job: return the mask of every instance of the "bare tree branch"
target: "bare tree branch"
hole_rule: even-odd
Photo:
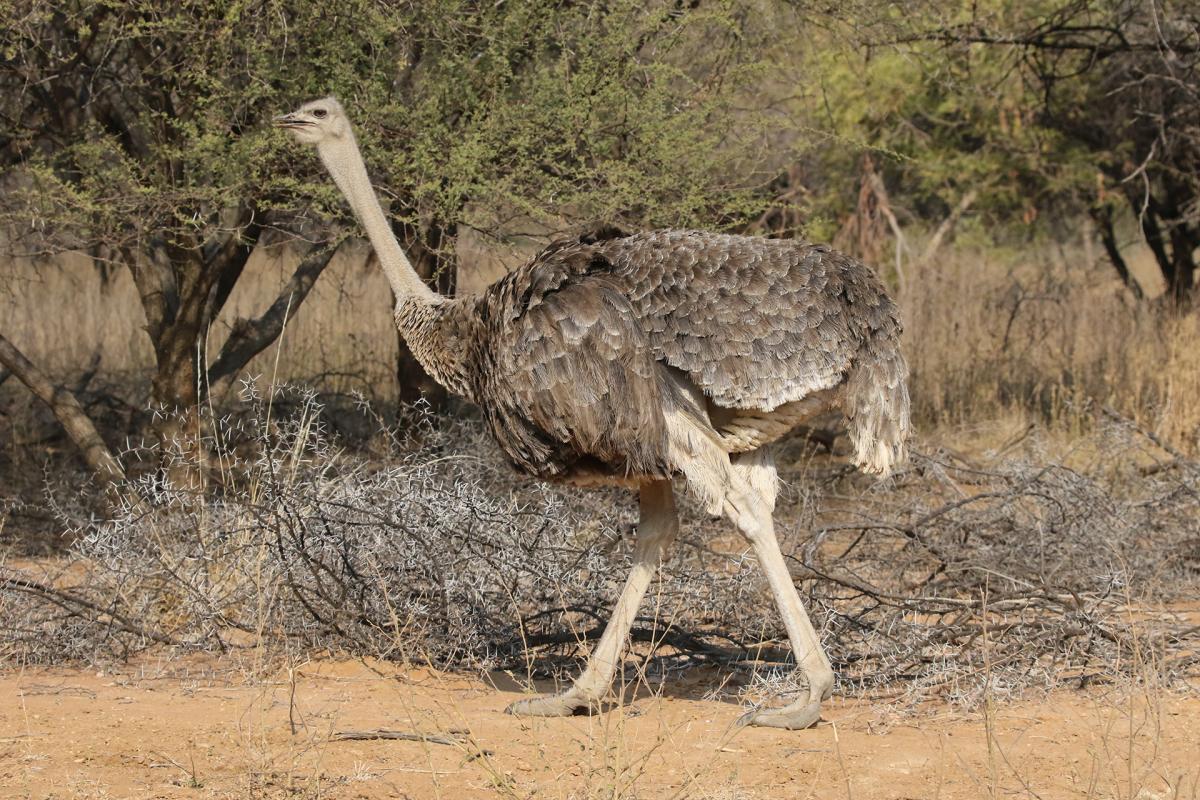
[[[1103,245],[1110,262],[1125,285],[1131,292],[1137,300],[1143,300],[1145,296],[1143,289],[1130,270],[1126,261],[1121,253],[1117,240],[1111,208],[1105,207],[1091,210],[1091,215],[1097,224]]]
[[[74,395],[64,388],[55,386],[26,356],[0,334],[0,362],[18,378],[30,391],[50,408],[70,438],[78,447],[85,461],[107,487],[125,483],[126,475],[120,463],[112,454]]]
[[[965,193],[957,204],[940,224],[931,237],[920,257],[920,264],[928,264],[932,259],[942,244],[945,238],[953,229],[961,217],[970,207],[978,196],[978,189],[972,188]]]
[[[270,307],[260,316],[253,320],[239,319],[234,325],[231,334],[208,373],[209,392],[219,394],[227,387],[234,377],[252,358],[277,339],[284,327],[287,316],[300,306],[336,253],[338,248],[318,248],[303,259]]]
[[[37,596],[59,607],[73,615],[84,617],[96,621],[105,621],[121,630],[161,644],[178,644],[175,640],[163,634],[138,625],[134,621],[112,608],[107,608],[66,590],[47,585],[20,575],[16,577],[0,577],[0,589],[21,592]]]

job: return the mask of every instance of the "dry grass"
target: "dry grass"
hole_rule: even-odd
[[[1200,315],[1173,316],[1155,303],[1136,304],[1103,262],[1089,265],[1084,248],[1067,251],[1032,248],[1006,255],[998,251],[960,249],[929,265],[913,267],[910,296],[902,299],[916,419],[924,430],[961,428],[1000,419],[1039,424],[1069,435],[1089,427],[1097,407],[1110,406],[1193,454],[1200,442]]]
[[[99,353],[100,374],[109,386],[138,396],[153,366],[153,350],[144,329],[145,318],[129,271],[115,266],[99,269],[83,255],[69,254],[54,260],[7,259],[0,267],[0,330],[47,372],[69,382]],[[332,394],[360,392],[384,401],[396,396],[394,364],[398,347],[391,320],[391,290],[371,257],[369,246],[342,247],[305,301],[291,316],[276,359],[275,346],[249,364],[247,374],[272,376],[281,383],[306,384]],[[257,249],[205,343],[212,361],[236,319],[257,317],[270,305],[298,262],[294,252],[284,245]],[[472,240],[460,245],[473,267],[459,278],[464,291],[475,291],[505,272],[499,257]],[[525,256],[505,250],[505,258],[516,265]]]
[[[1094,405],[1110,405],[1190,453],[1200,444],[1200,315],[1173,318],[1154,304],[1135,305],[1093,248],[1032,245],[1010,252],[993,249],[948,248],[930,265],[909,264],[909,296],[902,297],[918,427],[929,432],[1003,419],[1015,424],[1035,422],[1072,435],[1088,425]],[[152,359],[136,294],[126,271],[113,270],[106,280],[82,258],[47,264],[9,262],[0,285],[0,315],[5,335],[51,372],[69,382],[99,352],[101,383],[117,388],[137,406]],[[367,249],[350,249],[338,257],[289,324],[283,342],[251,363],[248,373],[274,375],[281,382],[305,384],[332,395],[357,391],[382,402],[395,396],[394,364],[396,343],[390,322],[390,296],[382,276],[367,259]],[[276,248],[256,253],[208,339],[209,353],[217,352],[235,318],[257,315],[271,302],[294,262],[286,251]],[[488,249],[474,239],[461,245],[466,269],[459,282],[465,291],[475,290],[523,258],[516,250]],[[1,390],[12,403],[18,391],[11,383]],[[1150,286],[1150,271],[1142,269],[1142,282]],[[70,309],[70,324],[65,324],[63,309]]]
[[[140,397],[153,364],[153,354],[133,282],[125,269],[114,269],[105,276],[82,257],[68,256],[57,262],[34,264],[27,261],[10,261],[0,280],[0,315],[6,335],[48,372],[70,382],[99,352],[101,381],[134,399]],[[366,248],[343,248],[290,320],[280,349],[277,373],[274,347],[249,365],[249,374],[276,374],[279,380],[317,385],[332,393],[361,391],[383,398],[394,396],[394,367],[397,345],[391,322],[390,292],[381,272],[369,268]],[[213,360],[236,318],[256,316],[266,310],[295,265],[294,256],[284,247],[257,250],[205,343]]]

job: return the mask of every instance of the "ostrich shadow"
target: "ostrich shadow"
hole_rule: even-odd
[[[659,698],[743,707],[742,690],[752,684],[756,675],[786,675],[797,669],[790,650],[781,646],[748,649],[705,646],[704,651],[676,650],[668,653],[631,651],[624,656],[616,678],[604,701],[597,705],[579,709],[576,715],[592,715],[608,713],[619,708],[643,710],[647,701]],[[485,682],[505,696],[506,703],[528,697],[531,693],[546,694],[560,693],[571,688],[573,678],[586,666],[586,658],[580,655],[570,657],[542,654],[529,658],[523,666],[513,669],[488,671],[482,676]]]

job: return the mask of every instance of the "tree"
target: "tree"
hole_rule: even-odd
[[[829,69],[840,124],[863,134],[869,143],[899,157],[888,164],[893,182],[904,186],[919,212],[931,217],[943,214],[970,190],[981,190],[978,206],[1001,224],[1017,219],[1073,225],[1084,214],[1092,215],[1116,271],[1137,297],[1143,294],[1119,253],[1115,226],[1121,206],[1135,219],[1165,280],[1168,297],[1176,307],[1188,304],[1196,282],[1194,252],[1200,245],[1200,21],[1193,4],[1163,0],[1042,0],[1032,3],[993,0],[967,4],[925,3],[905,6],[903,12],[875,3],[863,3],[840,12],[866,58],[865,69]]]
[[[24,233],[15,246],[42,253],[74,248],[131,270],[143,306],[156,359],[151,398],[163,409],[159,435],[178,439],[192,426],[181,424],[203,398],[211,382],[232,375],[279,333],[278,303],[260,319],[239,324],[209,373],[202,342],[257,246],[275,239],[301,243],[310,234],[309,253],[282,291],[293,308],[298,305],[329,259],[335,234],[307,223],[306,203],[296,199],[314,194],[275,176],[287,174],[285,150],[263,122],[290,98],[315,92],[326,73],[352,87],[351,75],[371,69],[374,56],[362,48],[337,48],[358,32],[348,17],[327,17],[307,4],[269,3],[259,8],[212,3],[173,4],[81,0],[59,4],[23,3],[10,10],[2,38],[0,159],[10,190],[0,202],[0,213],[11,231]]]
[[[633,225],[696,224],[736,226],[760,213],[768,201],[759,190],[765,116],[737,105],[764,69],[757,46],[768,29],[758,8],[698,7],[696,3],[584,2],[485,3],[456,0],[322,4],[297,0],[259,0],[238,4],[209,0],[177,4],[73,0],[52,5],[26,0],[10,8],[0,39],[0,162],[9,191],[0,198],[0,220],[24,234],[19,245],[38,252],[76,249],[131,270],[142,300],[156,359],[152,398],[170,413],[160,435],[177,438],[193,426],[185,420],[213,385],[227,380],[279,334],[284,313],[301,302],[347,229],[347,212],[316,162],[269,128],[269,117],[313,97],[337,92],[359,122],[359,136],[379,186],[386,187],[395,227],[430,280],[453,289],[455,235],[466,227],[503,240],[530,222],[540,231],[569,228],[582,221],[622,221]],[[309,253],[266,315],[237,325],[220,354],[205,354],[204,338],[256,247],[281,240],[303,247]]]

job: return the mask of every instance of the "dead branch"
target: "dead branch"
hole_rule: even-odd
[[[109,624],[121,630],[161,644],[179,644],[171,637],[136,624],[126,616],[111,608],[107,608],[71,592],[46,585],[25,577],[0,577],[0,590],[16,591],[35,595],[59,607],[73,615],[82,616],[104,624]]]
[[[962,195],[957,204],[938,226],[920,255],[918,263],[923,266],[930,263],[946,237],[953,229],[961,217],[970,207],[978,196],[978,189],[972,188]]]
[[[64,388],[56,386],[8,340],[0,334],[0,362],[8,369],[40,400],[48,406],[78,448],[85,461],[105,486],[128,498],[136,505],[141,505],[141,501],[129,486],[122,465],[112,454],[74,395]]]
[[[448,735],[402,731],[387,729],[368,729],[370,730],[346,731],[334,732],[330,737],[331,741],[390,740],[413,741],[452,746],[464,746],[469,740],[465,734],[452,732]]]
[[[631,555],[632,512],[613,513],[613,496],[519,482],[487,449],[478,423],[441,419],[419,424],[419,437],[387,437],[383,459],[370,462],[332,440],[311,397],[297,401],[275,395],[270,425],[260,417],[205,421],[229,444],[231,474],[219,497],[184,503],[171,485],[143,484],[156,509],[153,519],[127,513],[112,520],[82,524],[77,554],[90,568],[66,598],[17,572],[0,585],[0,616],[9,621],[9,649],[46,661],[59,651],[127,652],[152,641],[159,630],[196,646],[223,648],[228,634],[265,631],[294,652],[313,646],[452,668],[510,669],[545,678],[571,670],[599,634]],[[1197,641],[1194,621],[1162,618],[1151,609],[1197,591],[1198,491],[1193,461],[1163,475],[1142,476],[1128,457],[1130,447],[1149,441],[1121,423],[1096,432],[1094,471],[1079,472],[1044,456],[1034,462],[1018,451],[1040,453],[1037,430],[1021,432],[1030,447],[1010,447],[980,465],[918,455],[917,466],[926,476],[945,470],[971,479],[921,480],[903,473],[888,492],[801,462],[784,473],[777,532],[845,689],[869,694],[900,687],[913,700],[939,693],[971,703],[986,686],[1047,687],[1080,677],[1133,675],[1137,653],[1152,653],[1167,679],[1179,678]],[[684,510],[680,546],[651,591],[655,601],[631,633],[638,667],[711,663],[785,686],[790,668],[785,652],[763,654],[761,645],[786,636],[770,608],[760,574],[743,551],[714,545],[713,523],[695,508]],[[238,448],[238,431],[253,438],[255,448]],[[275,599],[267,608],[257,601],[266,590]]]
[[[286,324],[288,315],[298,309],[341,245],[337,248],[317,248],[301,261],[270,307],[255,320],[237,319],[229,336],[208,373],[209,391],[217,395],[222,394],[232,380],[250,360],[278,337]]]

